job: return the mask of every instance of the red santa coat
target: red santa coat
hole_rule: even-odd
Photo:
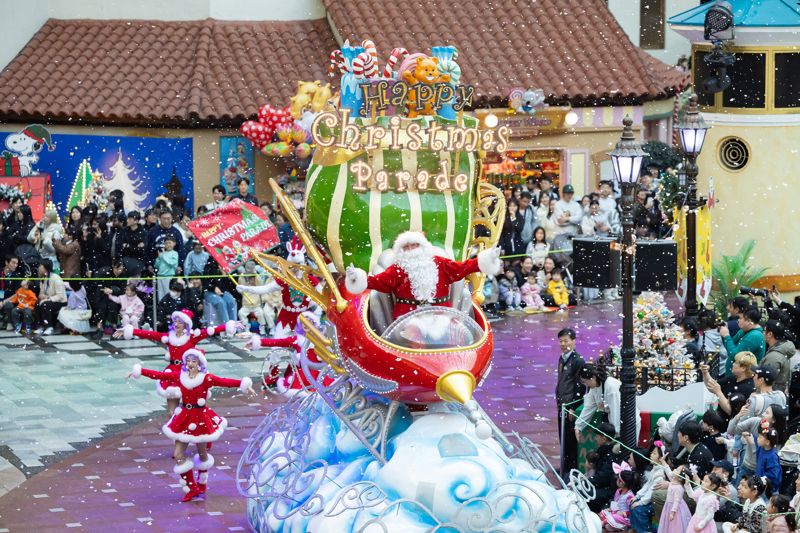
[[[199,329],[192,331],[187,329],[184,335],[178,337],[173,330],[166,334],[155,331],[135,329],[126,329],[124,336],[128,339],[135,337],[168,344],[168,350],[165,354],[165,359],[168,363],[163,372],[171,373],[176,376],[180,374],[183,364],[182,357],[187,350],[195,348],[197,344],[208,337],[224,332],[228,326],[222,324],[217,326]],[[179,388],[166,379],[156,383],[156,390],[159,395],[168,399],[181,399],[181,393]]]
[[[223,433],[228,421],[214,412],[207,404],[211,388],[216,386],[230,388],[238,388],[244,393],[252,384],[251,378],[245,377],[240,380],[221,377],[206,373],[200,372],[194,378],[190,378],[188,372],[183,371],[179,373],[169,372],[162,372],[146,369],[142,369],[140,365],[135,365],[133,374],[136,378],[140,375],[153,379],[169,383],[171,388],[176,388],[180,391],[181,405],[176,408],[173,415],[167,423],[162,427],[162,431],[168,438],[188,443],[212,442],[217,440]]]
[[[438,270],[438,279],[433,299],[445,298],[445,302],[434,304],[449,307],[449,289],[451,284],[464,278],[468,275],[479,271],[478,259],[474,258],[461,262],[438,256],[432,256]],[[393,264],[381,273],[367,277],[367,288],[381,292],[393,294],[397,298],[408,300],[416,300],[412,290],[411,283],[407,274],[399,265]],[[393,315],[395,319],[417,308],[414,304],[403,303],[396,301],[393,310]]]
[[[275,278],[274,283],[281,289],[282,302],[282,306],[276,318],[276,337],[290,336],[295,331],[300,315],[310,309],[311,303],[310,298],[302,293],[291,288],[290,285],[281,279]],[[319,282],[317,278],[312,276],[308,279],[316,286]]]
[[[274,385],[280,393],[291,395],[302,390],[313,391],[312,385],[303,371],[299,366],[299,358],[295,357],[295,364],[298,368],[296,373],[292,365],[288,365],[285,370],[283,376],[278,375],[279,370],[277,366],[273,368],[267,384]],[[264,338],[254,335],[251,339],[251,348],[265,347],[272,348],[281,347],[294,350],[297,355],[302,349],[297,335],[283,338]],[[308,359],[314,363],[320,363],[321,361],[312,347],[307,351]],[[328,376],[323,379],[323,386],[329,386],[334,380]],[[310,369],[313,379],[318,379],[319,371]]]

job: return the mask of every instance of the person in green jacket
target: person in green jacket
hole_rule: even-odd
[[[759,323],[761,317],[761,313],[757,307],[750,307],[739,316],[738,323],[740,330],[731,338],[727,325],[720,327],[719,331],[724,345],[728,353],[728,358],[726,364],[726,375],[731,375],[731,369],[734,356],[738,353],[744,351],[751,351],[756,357],[758,362],[760,363],[765,354],[765,341],[762,329]]]

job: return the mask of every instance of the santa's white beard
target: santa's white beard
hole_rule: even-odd
[[[408,251],[401,250],[395,254],[395,262],[399,267],[403,269],[408,276],[414,298],[418,300],[427,301],[434,297],[438,280],[438,269],[436,264],[433,259],[433,252],[430,250],[421,246]]]

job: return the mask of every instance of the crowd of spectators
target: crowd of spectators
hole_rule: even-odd
[[[558,193],[549,174],[544,174],[539,179],[529,178],[524,185],[511,186],[503,188],[507,209],[499,244],[505,259],[505,271],[494,280],[487,280],[485,292],[490,311],[515,311],[532,308],[538,310],[545,306],[563,309],[581,301],[588,302],[617,299],[617,291],[574,286],[572,278],[572,238],[579,236],[609,237],[618,235],[621,231],[619,196],[610,181],[600,181],[596,190],[578,200],[573,186],[567,183]],[[671,230],[657,200],[658,174],[654,169],[644,173],[638,181],[633,216],[637,239],[665,237]]]
[[[800,363],[795,344],[797,306],[784,304],[776,290],[762,297],[772,305],[756,306],[767,302],[738,297],[728,303],[728,316],[718,320],[713,311],[703,311],[698,320],[688,319],[682,322],[689,352],[698,351],[698,377],[715,401],[700,418],[689,411],[678,418],[673,429],[651,436],[649,448],[627,450],[615,443],[620,430],[618,382],[606,375],[602,367],[584,362],[574,351],[574,331],[565,329],[559,335],[564,363],[559,368],[559,402],[563,404],[585,395],[583,413],[566,427],[575,429],[577,440],[562,432],[565,445],[575,446],[601,403],[607,421],[595,422],[592,430],[600,432],[597,448],[589,452],[583,468],[596,488],[596,497],[588,504],[602,519],[606,530],[643,532],[700,531],[745,531],[759,533],[796,531],[795,511],[800,511],[800,416]],[[571,464],[562,466],[562,473],[575,466],[575,450],[563,450]],[[635,475],[621,474],[626,468]]]
[[[64,332],[87,333],[97,336],[112,334],[115,328],[129,324],[137,328],[167,331],[172,311],[187,308],[194,312],[197,327],[238,320],[251,324],[251,329],[266,335],[274,325],[273,318],[280,303],[280,294],[242,302],[235,283],[262,284],[271,281],[267,272],[250,260],[231,277],[224,274],[217,263],[194,237],[188,227],[192,213],[185,211],[182,197],[160,197],[153,207],[141,212],[123,210],[122,193],[115,190],[105,212],[93,204],[71,208],[63,225],[54,210],[47,210],[41,220],[34,221],[30,207],[20,200],[14,201],[0,216],[0,245],[6,253],[0,278],[0,327],[21,332],[47,335]],[[229,197],[221,186],[214,186],[213,201],[198,208],[195,214],[199,216],[218,208],[234,198],[256,205],[276,224],[282,244],[292,239],[293,233],[283,216],[268,202],[260,202],[249,190],[249,181],[239,181],[237,193]],[[280,246],[274,250],[280,254],[286,247]]]

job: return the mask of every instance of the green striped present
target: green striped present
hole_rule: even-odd
[[[423,231],[430,242],[457,260],[463,260],[472,236],[471,225],[476,182],[477,154],[473,152],[432,151],[425,143],[419,151],[379,148],[368,153],[356,153],[318,148],[307,173],[305,212],[307,226],[317,241],[324,245],[340,272],[351,263],[369,272],[383,251],[390,248],[398,235],[407,230]],[[401,193],[394,190],[394,180],[390,178],[390,189],[383,192],[373,189],[361,192],[352,189],[357,179],[349,168],[352,163],[361,160],[369,163],[374,173],[382,169],[389,173],[404,170],[415,176],[423,169],[434,175],[440,171],[440,161],[449,160],[450,176],[463,172],[468,178],[466,190],[426,191],[409,190]],[[442,129],[457,123],[438,117],[425,116],[414,119],[403,119],[400,140],[402,146],[409,140],[404,129],[412,122],[418,122],[422,128],[422,137],[427,141],[426,127],[432,121],[440,122]],[[357,119],[356,123],[363,125],[376,122],[388,129],[390,116],[373,119]],[[476,118],[464,116],[460,125],[463,129],[477,127]]]

